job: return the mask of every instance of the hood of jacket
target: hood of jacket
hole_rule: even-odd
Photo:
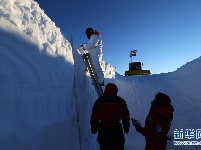
[[[118,89],[116,85],[112,83],[108,83],[105,87],[104,95],[107,96],[116,96],[118,91]]]

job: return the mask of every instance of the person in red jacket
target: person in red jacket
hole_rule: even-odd
[[[92,113],[90,122],[91,124],[91,133],[94,134],[98,133],[97,141],[98,141],[100,148],[100,150],[124,150],[124,146],[125,142],[124,134],[125,133],[128,134],[130,125],[130,121],[129,123],[130,118],[129,116],[130,114],[126,104],[125,100],[118,96],[117,95],[118,89],[116,85],[112,83],[108,83],[105,88],[103,96],[99,98],[96,100],[92,109]],[[124,133],[123,132],[124,129]]]
[[[155,99],[152,102],[151,107],[145,122],[145,127],[141,127],[140,123],[136,120],[132,118],[131,120],[137,131],[138,132],[145,136],[146,141],[146,145],[145,150],[164,150],[166,149],[167,141],[167,136],[166,136],[170,128],[171,122],[173,118],[173,114],[174,110],[173,106],[171,104],[171,100],[169,96],[163,93],[160,93],[160,92],[155,95]]]

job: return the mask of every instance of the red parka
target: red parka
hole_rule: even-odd
[[[166,136],[170,128],[171,122],[173,118],[173,113],[174,109],[172,105],[170,104],[166,106],[158,106],[154,104],[151,105],[150,111],[147,117],[146,116],[145,127],[141,129],[141,133],[146,139],[146,146],[145,150],[165,150],[167,143],[167,138]]]

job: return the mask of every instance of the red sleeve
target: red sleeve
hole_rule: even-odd
[[[96,101],[92,109],[92,113],[90,122],[91,126],[91,132],[92,134],[96,134],[98,130],[99,118],[99,111]]]
[[[123,109],[123,114],[122,119],[123,127],[125,131],[125,132],[129,132],[130,124],[130,114],[126,104],[126,102]]]
[[[130,120],[130,114],[126,104],[125,105],[123,109],[123,115],[122,119],[126,120]]]
[[[168,126],[166,122],[162,120],[158,120],[154,122],[152,127],[150,128],[146,127],[146,125],[143,129],[142,127],[141,133],[143,136],[154,139],[159,139],[165,137],[168,132]]]

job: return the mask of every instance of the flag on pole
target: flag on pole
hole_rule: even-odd
[[[135,56],[136,56],[136,54],[137,50],[132,50],[130,53],[130,57]]]

